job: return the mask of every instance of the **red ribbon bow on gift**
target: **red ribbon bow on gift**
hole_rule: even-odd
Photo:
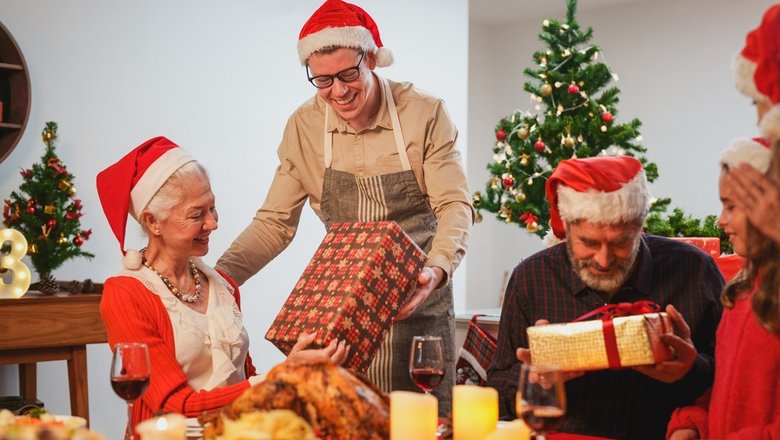
[[[640,315],[641,314],[658,312],[662,309],[658,304],[647,300],[644,300],[631,303],[627,303],[607,304],[583,315],[571,321],[576,322],[587,320],[594,316],[601,315],[601,320],[610,320],[615,317],[624,316]]]
[[[603,334],[608,363],[611,369],[618,369],[622,367],[617,346],[617,339],[612,319],[616,317],[638,315],[659,312],[662,307],[651,301],[644,300],[630,303],[607,304],[583,315],[572,321],[575,322],[583,321],[597,315],[601,315]],[[663,320],[661,322],[663,326]]]

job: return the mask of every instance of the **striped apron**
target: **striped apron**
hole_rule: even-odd
[[[321,204],[322,218],[328,228],[334,222],[395,221],[424,251],[429,252],[437,229],[437,221],[427,199],[422,193],[411,169],[395,104],[388,82],[380,80],[388,106],[397,149],[403,171],[375,176],[360,176],[342,171],[332,169],[332,134],[327,131],[330,107],[326,107],[325,117],[324,150],[325,170]],[[439,400],[439,414],[445,417],[451,410],[451,395],[454,379],[455,348],[454,343],[454,318],[452,290],[450,284],[433,291],[409,318],[393,324],[367,373],[369,379],[384,391],[399,390],[420,391],[410,378],[409,363],[412,337],[416,335],[434,335],[442,337],[446,366],[444,379],[433,392]]]

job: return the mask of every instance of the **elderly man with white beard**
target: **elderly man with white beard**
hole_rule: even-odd
[[[662,336],[662,340],[674,350],[675,358],[657,365],[611,370],[566,373],[567,412],[559,431],[612,438],[641,439],[663,439],[670,413],[682,402],[692,402],[712,384],[714,369],[714,337],[722,309],[718,300],[724,281],[713,259],[694,246],[676,240],[644,234],[642,230],[651,199],[645,174],[640,162],[630,156],[567,159],[560,162],[545,185],[550,205],[550,225],[556,237],[565,241],[537,253],[522,261],[515,269],[506,290],[500,324],[497,351],[488,370],[488,385],[499,390],[501,419],[515,419],[515,399],[521,363],[532,363],[526,332],[528,326],[569,322],[603,305],[649,300],[665,307],[672,320],[675,334]]]

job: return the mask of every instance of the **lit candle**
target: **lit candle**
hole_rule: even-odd
[[[456,385],[453,389],[453,428],[454,440],[483,440],[496,429],[498,418],[498,393],[494,388],[469,385]]]
[[[137,425],[136,430],[139,434],[141,440],[186,440],[186,429],[187,425],[185,416],[178,414],[167,414],[156,418],[149,419]]]
[[[391,440],[407,440],[411,439],[432,440],[436,439],[436,431],[438,423],[438,402],[435,396],[406,391],[392,391],[390,395],[390,428]]]
[[[487,436],[485,440],[530,440],[531,431],[523,421],[518,419],[499,427],[497,429]]]
[[[19,298],[23,296],[29,288],[31,281],[31,273],[29,267],[22,262],[22,258],[26,255],[28,247],[26,239],[19,231],[12,229],[2,229],[0,232],[0,248],[6,243],[10,243],[10,251],[6,254],[0,253],[0,268],[3,272],[10,271],[12,275],[10,283],[5,283],[4,273],[0,275],[0,298]]]

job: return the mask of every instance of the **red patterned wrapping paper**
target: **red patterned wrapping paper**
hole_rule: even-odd
[[[529,327],[527,331],[532,360],[535,365],[554,365],[568,371],[582,371],[655,364],[671,359],[672,354],[669,348],[661,341],[660,336],[665,333],[672,333],[672,326],[669,316],[663,312],[626,316],[622,316],[606,319]]]
[[[396,222],[378,222],[333,223],[265,336],[285,354],[289,353],[301,333],[317,333],[311,348],[325,347],[332,339],[346,340],[351,349],[344,366],[359,372],[366,372],[399,310],[413,289],[428,256],[403,232]]]

